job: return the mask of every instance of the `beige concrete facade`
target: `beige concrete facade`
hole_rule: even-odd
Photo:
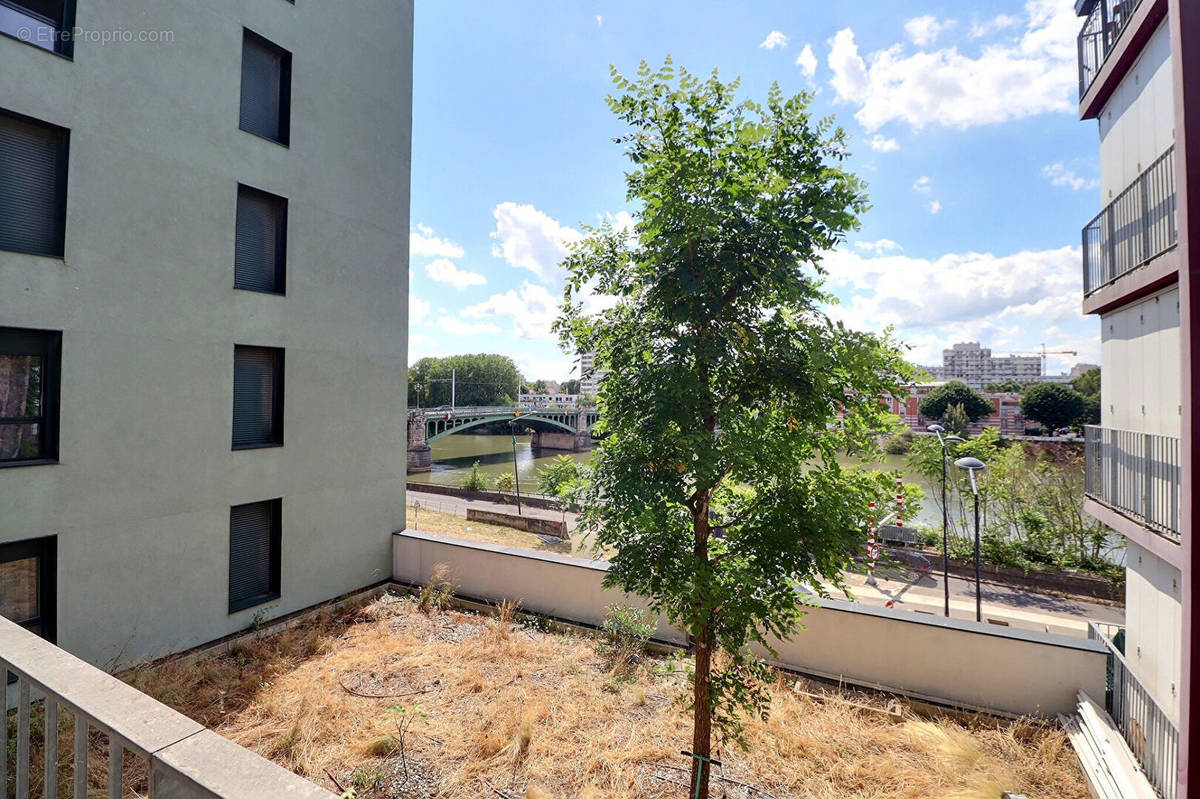
[[[65,257],[60,260],[0,251],[0,325],[63,331],[59,463],[0,469],[0,542],[52,535],[58,536],[58,643],[92,663],[122,662],[186,648],[243,628],[257,615],[270,619],[389,577],[392,531],[404,525],[407,296],[413,4],[410,0],[360,0],[338,3],[269,0],[79,2],[76,24],[84,30],[170,31],[172,41],[103,43],[77,39],[72,61],[9,38],[0,38],[0,107],[70,129]],[[229,614],[227,596],[230,505],[282,497],[281,597],[271,604]],[[289,199],[286,297],[233,289],[235,206],[239,182]],[[231,451],[233,345],[281,346],[286,352],[284,446]],[[244,27],[292,52],[291,137],[286,147],[239,130],[240,65]]]

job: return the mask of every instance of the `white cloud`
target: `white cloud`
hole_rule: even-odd
[[[417,231],[410,231],[410,255],[414,257],[435,257],[456,258],[464,256],[463,248],[447,240],[435,236],[433,229],[425,225],[417,223]]]
[[[786,47],[789,41],[789,37],[777,30],[771,30],[762,43],[758,47],[770,50],[779,47]]]
[[[468,336],[482,334],[497,334],[503,331],[498,325],[490,323],[470,323],[451,316],[443,316],[436,321],[435,326],[444,332],[454,335]]]
[[[938,214],[942,209],[942,205],[939,201],[935,200],[931,200],[928,205],[929,210],[930,214]]]
[[[595,17],[596,23],[598,27],[603,25],[603,16],[598,14]]]
[[[875,241],[861,241],[855,242],[855,247],[866,252],[872,253],[876,255],[882,255],[888,252],[901,251],[903,248],[896,242],[887,238],[883,238]]]
[[[1062,162],[1057,162],[1045,166],[1042,171],[1044,177],[1049,178],[1054,186],[1067,186],[1076,191],[1087,189],[1095,189],[1100,187],[1100,181],[1094,178],[1090,179],[1079,176]]]
[[[919,46],[926,46],[936,41],[941,32],[954,23],[952,22],[942,22],[931,15],[924,15],[909,20],[905,23],[904,28],[907,36],[913,43]]]
[[[492,296],[485,301],[464,309],[462,315],[475,318],[493,318],[501,316],[512,316],[515,336],[519,339],[553,338],[551,327],[557,315],[560,302],[543,286],[524,281],[519,291],[512,289]]]
[[[928,176],[921,176],[914,183],[912,188],[920,193],[929,194],[932,189],[932,179]]]
[[[818,65],[818,61],[810,44],[806,44],[795,60],[795,65],[799,67],[803,75],[810,78],[814,75]]]
[[[492,254],[503,259],[513,266],[531,271],[543,282],[552,282],[560,275],[559,264],[568,253],[568,246],[581,238],[581,233],[573,228],[565,226],[531,205],[512,202],[502,202],[496,206],[493,212],[496,222],[496,229],[490,234],[494,241]]]
[[[515,360],[522,375],[531,380],[543,379],[560,381],[579,377],[571,371],[576,368],[574,358],[565,355],[558,358],[535,358],[527,356],[516,356]]]
[[[465,270],[461,270],[451,261],[445,258],[440,258],[428,264],[425,268],[428,275],[436,282],[450,285],[459,290],[475,285],[482,285],[486,283],[486,278],[481,274]]]
[[[429,315],[431,308],[430,303],[420,299],[416,296],[410,293],[409,298],[409,320],[410,326],[419,323]]]
[[[960,53],[956,46],[929,52],[907,53],[903,42],[861,57],[852,28],[841,29],[829,41],[828,65],[834,74],[831,83],[838,100],[858,107],[854,117],[870,132],[893,120],[903,120],[915,129],[934,124],[965,129],[975,125],[993,124],[1047,112],[1072,110],[1072,94],[1077,88],[1075,41],[1078,25],[1071,4],[1057,0],[1028,0],[1025,6],[1024,31],[1016,41],[983,45],[977,57]]]
[[[1020,24],[1020,18],[1011,15],[1001,14],[990,19],[976,22],[972,24],[969,33],[970,38],[981,38],[996,32],[1014,27]]]
[[[900,149],[900,146],[896,139],[882,136],[877,134],[872,137],[869,141],[869,145],[872,150],[879,152],[891,152]]]

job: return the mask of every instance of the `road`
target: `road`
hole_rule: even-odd
[[[1124,624],[1124,607],[1085,599],[1034,592],[1001,584],[984,582],[981,587],[983,618],[990,623],[1018,628],[1087,637],[1087,620]],[[944,592],[940,573],[880,569],[875,586],[868,586],[865,575],[849,572],[843,576],[855,600],[869,605],[886,607],[889,601],[895,609],[942,616],[944,612]],[[512,513],[515,506],[409,490],[406,497],[409,505],[420,502],[422,508],[465,516],[468,507]],[[970,620],[975,619],[975,590],[974,581],[951,576],[951,618]],[[557,520],[562,518],[561,512],[524,506],[523,511],[528,515]],[[845,598],[839,591],[827,585],[830,596]],[[566,513],[569,526],[574,525],[576,514]]]

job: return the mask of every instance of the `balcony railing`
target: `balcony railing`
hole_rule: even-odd
[[[1083,278],[1085,296],[1177,245],[1175,162],[1173,146],[1146,169],[1096,217],[1082,230]]]
[[[1085,430],[1085,493],[1093,499],[1138,521],[1151,530],[1175,542],[1180,542],[1180,440],[1176,437],[1089,426]]]
[[[1098,625],[1089,621],[1088,632],[1089,638],[1103,643],[1108,649],[1105,708],[1117,726],[1152,786],[1162,799],[1175,799],[1177,791],[1178,729],[1128,667],[1123,654],[1124,629],[1116,625]]]
[[[1079,81],[1079,93],[1081,100],[1098,75],[1101,68],[1142,0],[1097,0],[1078,35]]]

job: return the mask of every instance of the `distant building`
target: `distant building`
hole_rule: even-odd
[[[1100,364],[1082,363],[1078,363],[1069,371],[1068,379],[1074,379],[1094,369],[1100,369]]]
[[[1021,384],[1042,381],[1041,359],[1037,356],[1022,356],[1012,355],[1001,357],[993,357],[991,349],[982,347],[978,342],[960,342],[943,351],[943,364],[939,374],[932,375],[943,380],[959,380],[976,390],[983,390],[987,385],[1011,380]]]
[[[599,391],[599,383],[609,372],[602,370],[596,370],[594,353],[579,353],[580,394],[592,396],[596,396]]]
[[[577,402],[580,395],[558,392],[547,392],[545,393],[529,393],[521,394],[520,399],[521,402],[536,405],[540,407],[551,404],[563,406],[574,406]]]
[[[989,427],[998,429],[1001,435],[1010,436],[1024,435],[1025,423],[1020,407],[1021,394],[1003,392],[982,394],[986,400],[993,405],[993,413],[969,425],[969,432],[976,434]],[[926,426],[938,420],[922,416],[919,411],[919,403],[930,391],[944,384],[945,380],[926,383],[915,383],[906,387],[902,395],[884,397],[890,411],[898,415],[909,428],[915,431],[926,431]]]

